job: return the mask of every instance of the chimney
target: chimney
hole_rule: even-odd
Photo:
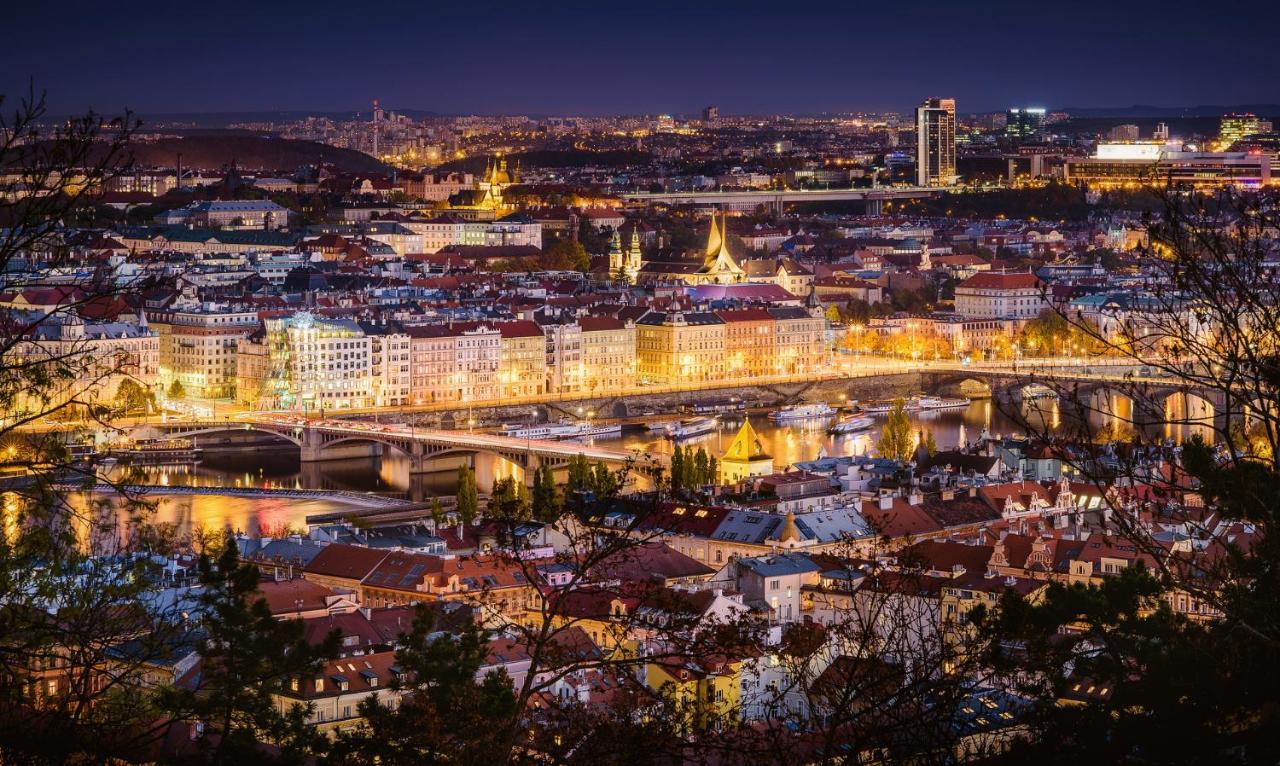
[[[881,510],[888,510],[892,508],[893,502],[893,496],[889,495],[882,495],[879,500],[879,506]]]

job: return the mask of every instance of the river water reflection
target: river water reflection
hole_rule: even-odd
[[[199,465],[124,467],[113,469],[112,476],[132,483],[210,488],[323,489],[385,494],[421,501],[436,494],[452,494],[456,488],[456,471],[411,475],[409,461],[392,450],[381,457],[301,465],[293,452],[256,450],[243,454],[209,454]],[[156,520],[184,527],[227,527],[252,533],[288,525],[303,527],[307,515],[336,510],[350,506],[325,500],[215,495],[176,496],[156,494]],[[824,450],[829,456],[872,453],[883,417],[866,433],[835,437],[826,433],[829,420],[776,425],[765,414],[751,415],[751,421],[779,471],[799,461],[814,459]],[[993,434],[1016,431],[1013,422],[990,400],[977,400],[964,409],[912,415],[918,429],[932,431],[940,448],[975,441],[985,427]],[[597,443],[671,453],[672,443],[656,434],[640,432],[609,439],[597,439]],[[701,446],[718,457],[731,441],[741,421],[728,420],[715,432],[685,443]],[[499,458],[477,457],[477,480],[486,489],[496,477],[508,475],[517,469]]]
[[[115,469],[114,475],[132,482],[170,486],[338,490],[379,493],[419,501],[441,494],[452,494],[456,488],[456,470],[411,475],[408,459],[391,450],[379,457],[300,465],[295,452],[254,450],[246,453],[210,454],[197,466],[157,466]],[[157,519],[184,526],[228,527],[251,532],[276,529],[283,525],[303,526],[307,515],[350,507],[326,500],[303,500],[275,497],[202,496],[159,496]],[[764,414],[752,414],[750,420],[778,471],[824,453],[831,456],[873,453],[885,416],[877,416],[874,428],[860,434],[828,435],[829,420],[777,425]],[[942,450],[976,442],[984,430],[995,436],[1019,433],[1023,430],[1005,408],[1016,406],[979,398],[962,409],[914,413],[910,416],[917,433],[931,432]],[[1053,398],[1021,404],[1020,413],[1038,431],[1060,428],[1060,404]],[[596,441],[601,444],[670,454],[673,443],[655,433],[639,432]],[[704,448],[717,457],[729,446],[742,421],[728,419],[714,432],[683,443]],[[481,455],[476,460],[477,480],[483,492],[496,478],[517,473],[520,469],[498,458]],[[1187,435],[1164,426],[1160,435],[1179,437]]]

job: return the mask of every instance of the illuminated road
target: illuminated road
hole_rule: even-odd
[[[238,417],[207,421],[177,421],[139,426],[138,432],[154,431],[169,436],[191,437],[242,430],[255,430],[279,436],[305,447],[309,438],[325,437],[328,445],[341,441],[365,441],[393,445],[415,457],[430,457],[442,450],[486,452],[506,456],[530,456],[566,460],[581,455],[590,460],[616,464],[632,462],[661,464],[669,459],[663,455],[602,447],[571,441],[524,439],[496,434],[421,428],[409,425],[372,423],[361,421],[311,420],[304,417],[266,413],[249,413]],[[411,444],[433,449],[412,450]]]

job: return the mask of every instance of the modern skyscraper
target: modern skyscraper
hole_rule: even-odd
[[[1252,135],[1269,133],[1273,128],[1272,122],[1252,114],[1225,114],[1221,119],[1218,146],[1219,150],[1225,150],[1237,141]]]
[[[1111,128],[1108,134],[1109,140],[1113,142],[1133,142],[1138,140],[1140,136],[1139,126],[1132,124],[1122,124]]]
[[[1007,111],[1005,134],[1008,139],[1016,143],[1025,142],[1034,142],[1042,140],[1044,136],[1046,119],[1046,110],[1042,108],[1012,108]]]
[[[702,113],[702,121],[707,124],[713,124],[718,120],[719,114],[719,107],[715,105],[710,105],[703,108]]]
[[[917,180],[919,186],[953,186],[956,180],[955,100],[931,98],[916,108],[917,149]]]

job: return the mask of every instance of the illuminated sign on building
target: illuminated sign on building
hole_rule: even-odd
[[[1128,142],[1124,143],[1098,143],[1094,158],[1101,159],[1146,160],[1154,162],[1159,160],[1161,156],[1167,149],[1166,144],[1153,142],[1133,143]]]

